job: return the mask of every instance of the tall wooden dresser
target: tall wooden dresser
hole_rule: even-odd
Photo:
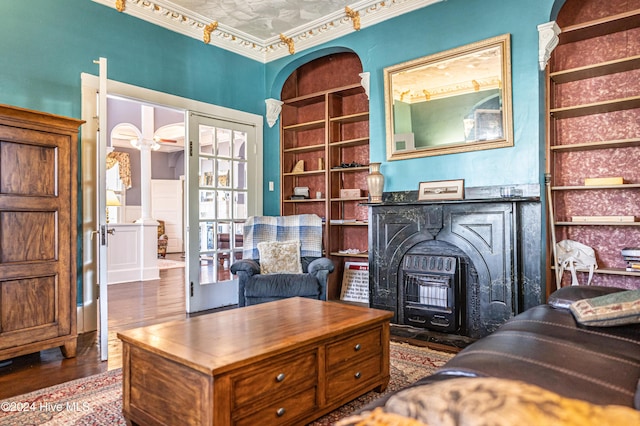
[[[64,356],[75,357],[77,338],[76,311],[76,257],[77,201],[77,130],[83,121],[4,105],[0,105],[0,360],[59,346]]]

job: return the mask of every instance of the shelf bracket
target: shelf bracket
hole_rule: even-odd
[[[369,99],[370,78],[370,73],[368,72],[361,72],[363,73],[359,73],[361,80],[360,82],[362,87],[364,88],[367,99]]]
[[[538,25],[539,39],[539,62],[540,70],[544,71],[551,54],[559,42],[559,35],[561,30],[555,21],[550,21],[550,22]]]
[[[269,127],[273,127],[273,126],[278,119],[284,102],[273,98],[268,98],[270,99],[265,99],[266,107],[266,116]]]

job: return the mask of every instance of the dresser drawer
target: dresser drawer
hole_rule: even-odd
[[[289,389],[301,383],[308,382],[309,385],[316,384],[318,375],[317,351],[312,351],[273,362],[266,361],[267,364],[239,375],[233,379],[234,399],[234,406],[238,407],[244,404],[253,402],[258,398]]]
[[[299,422],[291,423],[296,419],[314,412],[317,408],[316,399],[317,386],[312,387],[296,394],[288,395],[280,401],[274,402],[263,408],[257,410],[237,420],[233,423],[238,426],[274,425],[293,424],[299,424]]]
[[[353,363],[346,368],[334,374],[330,374],[328,378],[327,391],[327,399],[332,400],[338,398],[344,394],[351,392],[373,379],[379,378],[382,371],[382,356],[378,355],[366,359],[361,362]]]
[[[327,347],[327,364],[329,371],[334,368],[339,368],[341,364],[357,358],[363,359],[372,355],[381,353],[381,329],[377,328],[344,339]]]

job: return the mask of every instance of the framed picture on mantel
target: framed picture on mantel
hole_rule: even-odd
[[[460,200],[464,199],[464,179],[454,180],[422,182],[419,184],[418,201],[449,200]]]

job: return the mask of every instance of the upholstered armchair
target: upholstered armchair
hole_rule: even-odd
[[[168,237],[165,232],[165,222],[161,220],[157,220],[158,224],[158,230],[157,232],[158,236],[157,245],[158,257],[166,258],[166,252],[168,244]]]
[[[316,215],[307,214],[288,216],[252,216],[245,222],[243,230],[243,259],[236,261],[231,267],[231,272],[239,277],[239,298],[238,303],[240,307],[298,296],[322,300],[326,300],[328,275],[334,270],[333,261],[322,256],[322,220]]]

